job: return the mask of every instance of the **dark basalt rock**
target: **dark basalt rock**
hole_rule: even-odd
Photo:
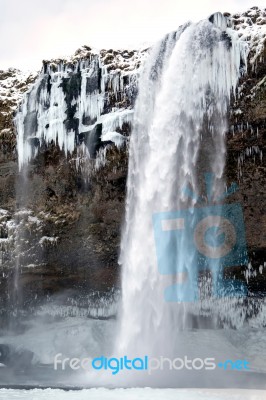
[[[101,79],[101,75],[102,73],[100,67],[99,69],[99,64],[98,62],[95,68],[94,67],[94,71],[92,74],[88,79],[87,77],[86,88],[86,92],[88,95],[91,94],[95,93],[98,89],[99,93],[101,93],[101,83],[100,85]]]
[[[226,44],[227,49],[229,50],[232,46],[232,42],[231,38],[226,32],[222,32],[221,36],[221,40],[225,42]]]
[[[73,99],[77,99],[80,94],[81,90],[81,74],[82,73],[78,72],[67,78],[62,78],[62,82],[60,86],[63,88],[63,92],[65,93],[65,99],[68,106],[71,103]]]
[[[89,151],[91,157],[95,159],[97,152],[101,146],[102,124],[97,124],[92,130],[85,132],[83,132],[79,133],[78,138],[78,143],[80,143],[80,144],[84,142]]]

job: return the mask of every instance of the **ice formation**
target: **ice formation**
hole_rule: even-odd
[[[115,131],[119,127],[121,131],[124,123],[130,124],[132,119],[132,106],[136,92],[136,70],[145,54],[140,52],[124,52],[102,51],[100,55],[92,51],[82,49],[74,58],[67,60],[57,60],[48,63],[44,62],[43,69],[32,89],[25,95],[15,119],[18,137],[18,149],[19,169],[37,155],[40,147],[44,144],[57,143],[59,148],[65,152],[66,156],[73,153],[76,148],[81,148],[84,142],[87,149],[87,153],[92,159],[99,149],[102,141],[112,141],[120,146],[125,140],[124,136]]]

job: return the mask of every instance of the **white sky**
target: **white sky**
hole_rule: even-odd
[[[236,12],[245,10],[254,5],[265,8],[265,0],[137,0],[0,0],[0,69],[11,67],[23,69],[40,69],[42,60],[72,54],[83,44],[98,48],[116,48],[137,46],[142,43],[153,42],[157,40],[166,33],[176,29],[180,25],[188,20],[196,21],[206,17],[213,12],[218,11]]]

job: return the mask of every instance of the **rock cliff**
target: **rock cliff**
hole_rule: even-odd
[[[0,232],[1,304],[2,310],[18,303],[28,307],[65,291],[64,303],[70,298],[81,298],[90,292],[112,292],[114,288],[119,288],[119,272],[118,259],[121,227],[123,222],[128,158],[128,142],[138,85],[138,76],[148,51],[106,50],[96,51],[84,45],[72,58],[44,61],[40,74],[24,74],[16,70],[0,71]],[[265,144],[266,126],[265,122],[266,110],[266,11],[255,7],[242,14],[228,15],[239,34],[249,44],[248,73],[242,77],[235,97],[230,107],[230,122],[227,137],[227,149],[226,180],[238,182],[239,190],[233,197],[244,206],[247,240],[251,263],[248,270],[252,289],[261,289],[264,281],[263,264],[265,259],[266,241]],[[12,300],[13,286],[20,279],[20,292]],[[16,112],[15,124],[13,119]]]

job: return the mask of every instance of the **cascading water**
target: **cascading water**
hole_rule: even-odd
[[[203,175],[210,187],[210,176],[212,176],[212,191],[206,195],[208,202],[214,203],[218,196],[224,189],[223,177],[225,161],[225,135],[227,128],[227,113],[231,93],[235,90],[240,75],[246,68],[246,46],[228,26],[230,22],[218,12],[208,19],[181,27],[176,33],[167,35],[164,40],[153,48],[139,81],[139,93],[135,109],[133,133],[131,137],[126,210],[126,220],[122,238],[120,262],[122,266],[122,288],[121,325],[117,340],[116,351],[120,354],[139,355],[171,355],[178,348],[176,332],[192,325],[189,316],[189,304],[196,295],[196,289],[194,284],[197,279],[197,252],[187,245],[190,240],[185,231],[183,235],[169,235],[170,230],[178,231],[186,228],[166,212],[173,212],[177,210],[188,210],[192,223],[197,217],[198,200],[196,196],[203,192]],[[218,278],[219,260],[216,258],[211,266],[213,286]],[[165,224],[158,237],[158,221]],[[170,263],[170,271],[162,264]],[[164,254],[170,247],[170,253]]]

